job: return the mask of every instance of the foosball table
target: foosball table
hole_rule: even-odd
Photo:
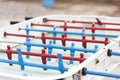
[[[120,36],[120,18],[109,17],[103,16],[97,16],[65,15],[50,15],[46,16],[42,16],[35,18],[22,22],[3,28],[0,29],[0,34],[1,32],[0,39],[0,65],[1,63],[0,70],[0,80],[120,80],[120,39],[119,34]]]

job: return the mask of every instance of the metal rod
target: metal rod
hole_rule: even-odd
[[[120,31],[120,28],[109,28],[103,27],[105,28],[99,27],[93,27],[95,28],[84,26],[86,27],[78,26],[70,26],[66,25],[66,28],[77,29],[84,29],[82,28],[88,29],[92,31],[92,29],[98,30],[102,30],[113,31]],[[49,27],[54,27],[56,25],[48,24],[39,24],[31,23],[31,26],[36,26]],[[64,28],[64,26],[60,26],[57,28]]]
[[[45,32],[52,33],[65,34],[70,34],[79,35],[83,35],[83,33],[72,32],[64,31],[60,31],[48,30],[35,29],[32,29],[28,28],[27,30],[31,31],[40,32]],[[19,28],[19,30],[26,30],[26,28]]]
[[[120,52],[112,52],[111,54],[116,56],[120,56]]]
[[[108,56],[112,56],[112,55],[116,56],[120,56],[120,52],[114,52],[110,49],[108,49],[107,54]]]
[[[50,22],[48,21],[55,22],[65,22],[74,23],[78,23],[89,24],[96,23],[94,24],[105,25],[103,24],[108,25],[120,25],[119,21],[118,23],[109,22],[105,22],[101,21],[100,20],[99,18],[95,18],[96,22],[94,21],[84,21],[72,20],[71,21],[67,20],[61,20],[55,19],[43,18],[43,22]]]
[[[87,74],[100,76],[109,77],[116,78],[120,78],[120,74],[116,74],[104,72],[100,72],[96,71],[88,70],[85,68],[84,67],[82,71],[83,75],[86,75]]]
[[[68,34],[81,35],[94,36],[108,37],[110,37],[114,38],[118,37],[118,35],[114,35],[106,34],[98,34],[94,33],[90,34],[85,34],[84,29],[83,29],[81,33],[75,32],[62,31],[50,30],[41,30],[37,29],[23,28],[19,28],[19,30],[27,30],[37,32],[47,32],[55,34],[59,33],[60,34]]]
[[[35,67],[42,68],[46,68],[55,70],[59,70],[59,67],[48,65],[43,64],[39,64],[27,62],[24,61],[24,65],[27,66]],[[19,65],[19,61],[12,60],[0,59],[0,62],[4,63],[15,64]],[[67,71],[68,69],[69,68],[65,68],[64,71]]]
[[[17,42],[7,41],[0,41],[2,43],[8,43],[17,44],[21,45],[19,44],[25,44],[21,42]]]
[[[27,48],[30,48],[31,46],[36,46],[36,47],[44,47],[47,48],[51,50],[52,49],[55,48],[55,49],[70,50],[70,51],[83,51],[83,52],[92,52],[92,53],[95,53],[97,50],[98,49],[98,46],[97,45],[95,45],[95,49],[92,50],[92,49],[76,48],[74,47],[74,48],[70,48],[75,45],[74,43],[71,43],[71,47],[65,47],[65,46],[56,46],[56,45],[52,45],[52,42],[50,41],[49,44],[37,44],[37,43],[31,43],[30,41],[26,41],[24,44],[25,45],[27,46]],[[49,51],[49,50],[48,51]],[[49,52],[48,53],[49,53]]]
[[[82,38],[83,39],[72,38],[68,38],[63,34],[62,33],[62,37],[54,37],[46,36],[45,33],[42,33],[42,36],[26,35],[27,34],[17,34],[4,32],[4,36],[16,36],[20,37],[33,38],[42,39],[43,44],[47,43],[46,42],[46,39],[59,40],[63,41],[62,42],[63,45],[64,43],[63,47],[64,46],[67,44],[64,42],[68,41],[72,41],[81,42],[83,43],[83,47],[86,48],[86,46],[87,42],[92,43],[98,43],[105,44],[105,45],[109,43],[108,39],[106,36],[104,41],[100,40],[90,40],[86,39],[86,38],[85,34]]]
[[[46,50],[44,49],[43,50],[42,48],[41,53],[34,52],[30,52],[22,51],[22,55],[27,55],[41,57],[42,58],[42,62],[45,62],[46,64],[46,59],[47,57],[52,58],[58,58],[57,55],[53,55],[56,53],[52,54],[50,54],[46,53]],[[79,61],[80,63],[84,61],[85,60],[84,53],[83,55],[81,52],[80,57],[74,57],[70,56],[72,57],[68,56],[62,56],[62,59],[69,60]],[[4,52],[7,53],[8,56],[11,60],[12,58],[11,54],[12,55],[13,54],[17,54],[19,53],[15,50],[12,50],[10,46],[8,45],[6,50],[4,49],[0,49],[0,52]],[[84,59],[84,60],[83,61],[83,59]]]

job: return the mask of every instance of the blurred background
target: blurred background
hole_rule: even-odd
[[[107,16],[116,17],[120,17],[120,0],[0,0],[0,27],[2,27],[10,25],[9,23],[11,20],[24,21],[24,18],[27,17],[35,17],[45,15],[63,14],[82,15],[92,15]]]

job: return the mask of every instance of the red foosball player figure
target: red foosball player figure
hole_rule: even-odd
[[[80,53],[80,63],[81,63],[87,59],[84,57],[84,53]]]

